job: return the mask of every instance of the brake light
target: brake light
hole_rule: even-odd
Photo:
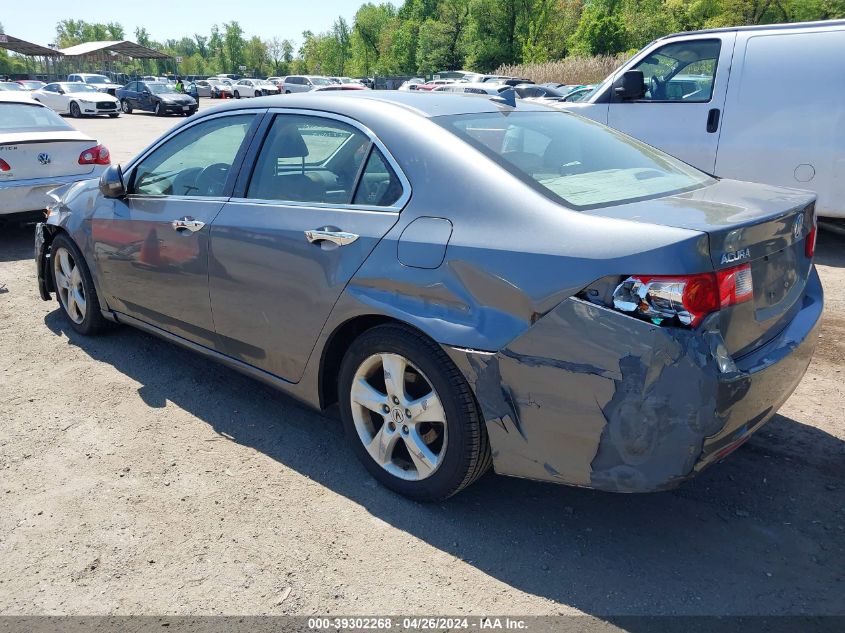
[[[110,154],[108,149],[102,145],[98,145],[96,146],[85,150],[79,155],[78,164],[83,165],[91,164],[104,165],[110,165]]]
[[[751,299],[753,295],[753,284],[750,263],[712,273],[672,276],[646,276],[636,275],[629,277],[616,288],[613,295],[614,307],[624,312],[629,312],[648,319],[657,324],[674,319],[684,325],[695,327],[710,313]]]
[[[11,169],[10,165],[5,161],[6,160],[0,159],[0,172],[7,172],[11,170]]]
[[[807,258],[812,259],[814,255],[816,244],[817,232],[817,228],[818,227],[814,226],[807,236],[805,240],[805,254]]]

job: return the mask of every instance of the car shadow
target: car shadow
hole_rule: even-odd
[[[845,267],[845,236],[833,232],[828,230],[823,229],[818,232],[815,259],[815,263],[821,265],[839,267]]]
[[[845,444],[832,434],[779,415],[728,459],[675,491],[643,495],[618,495],[489,475],[447,502],[428,504],[413,503],[375,484],[348,448],[339,422],[306,409],[280,393],[181,348],[127,327],[101,337],[85,338],[75,333],[58,310],[45,316],[46,327],[95,359],[110,364],[140,384],[139,395],[149,407],[164,407],[168,400],[210,425],[217,433],[258,451],[364,507],[374,516],[420,539],[513,588],[603,618],[631,630],[652,630],[646,623],[629,622],[620,616],[667,614],[727,615],[845,613],[843,594],[845,498]]]
[[[34,255],[34,223],[22,224],[15,222],[11,222],[7,224],[0,223],[0,262],[7,262],[18,261],[26,259],[33,259]]]

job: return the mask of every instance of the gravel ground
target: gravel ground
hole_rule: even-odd
[[[822,233],[816,259],[828,295],[819,349],[804,380],[777,417],[732,456],[677,491],[625,497],[490,475],[444,504],[427,505],[410,502],[375,485],[345,445],[340,425],[245,377],[128,327],[90,340],[74,334],[53,303],[41,302],[35,286],[31,230],[5,230],[0,238],[0,362],[0,614],[547,614],[587,613],[608,619],[624,614],[845,614],[845,373],[845,238]],[[117,160],[124,160],[177,120],[134,115],[78,123],[108,144]]]

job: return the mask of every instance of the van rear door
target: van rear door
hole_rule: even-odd
[[[666,152],[708,173],[714,173],[722,116],[736,35],[735,31],[684,36],[660,41],[638,55],[632,63],[623,67],[617,75],[628,70],[639,70],[643,72],[646,91],[642,99],[631,101],[620,101],[611,93],[607,124]]]

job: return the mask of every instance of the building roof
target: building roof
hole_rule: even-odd
[[[141,45],[134,42],[123,40],[125,41],[108,41],[88,42],[69,47],[61,50],[62,54],[68,57],[73,57],[89,55],[101,52],[112,52],[137,59],[168,59],[170,56],[164,53]]]
[[[0,34],[0,48],[4,48],[13,52],[29,56],[61,57],[62,53],[58,50],[25,41],[7,34]]]

